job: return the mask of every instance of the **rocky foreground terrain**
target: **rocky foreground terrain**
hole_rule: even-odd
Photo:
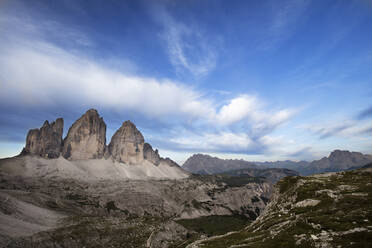
[[[205,247],[203,248],[247,247],[363,247],[371,247],[372,241],[372,164],[363,168],[345,172],[320,174],[306,177],[287,177],[283,179],[276,185],[272,199],[262,215],[254,222],[242,230],[197,241],[186,247],[190,248]]]
[[[271,194],[272,185],[263,178],[257,178],[247,175],[234,176],[224,175],[192,175],[181,168],[169,158],[161,158],[157,150],[153,150],[133,123],[126,120],[112,138],[110,143],[106,146],[106,125],[96,110],[89,110],[71,126],[66,137],[62,139],[63,129],[63,118],[51,123],[46,121],[40,129],[29,130],[26,140],[26,146],[19,156],[0,160],[0,247],[160,247],[182,247],[204,236],[220,234],[230,230],[238,230],[258,217],[267,204]]]
[[[1,174],[0,179],[0,247],[156,247],[169,247],[173,244],[187,242],[200,237],[201,233],[186,229],[176,221],[192,219],[196,221],[203,216],[238,216],[247,220],[253,220],[263,211],[270,195],[271,188],[269,184],[251,179],[238,185],[230,183],[229,179],[209,177],[192,177],[175,180],[101,180],[94,182],[86,182],[72,179],[50,178],[26,178]]]

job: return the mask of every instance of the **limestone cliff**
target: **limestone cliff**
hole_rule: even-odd
[[[70,128],[68,132],[67,136],[64,141],[63,152],[63,156],[67,159],[89,159],[102,158],[104,154],[106,145],[106,125],[102,118],[101,118],[96,110],[90,109],[75,122]]]
[[[63,123],[63,118],[59,118],[54,122],[50,123],[46,120],[43,125],[40,129],[33,129],[28,132],[26,140],[26,145],[22,153],[25,154],[31,154],[49,158],[55,158],[59,157],[62,145]]]
[[[155,151],[153,150],[151,145],[147,143],[145,143],[144,146],[144,159],[145,159],[156,165],[159,165],[161,159],[158,153],[158,152],[157,148]]]
[[[130,164],[140,164],[144,159],[144,139],[142,135],[136,127],[130,120],[124,122],[120,128],[114,134],[108,147],[109,152],[114,160],[125,163]]]
[[[99,159],[104,157],[105,159],[112,158],[112,160],[128,164],[142,164],[145,160],[157,166],[163,164],[171,166],[179,166],[175,162],[168,158],[164,159],[160,157],[157,149],[154,150],[150,144],[144,142],[144,137],[134,124],[130,121],[125,121],[112,137],[110,144],[106,147],[106,125],[103,119],[95,109],[90,109],[83,115],[69,128],[67,136],[62,141],[63,127],[63,119],[61,118],[50,124],[47,120],[40,129],[33,129],[28,132],[26,146],[21,154],[36,154],[48,158],[56,158],[61,155],[68,160],[76,160]]]

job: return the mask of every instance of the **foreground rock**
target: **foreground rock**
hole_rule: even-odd
[[[95,109],[89,110],[71,126],[66,137],[64,141],[63,152],[63,156],[67,159],[77,160],[84,159],[91,159],[102,158],[104,155],[106,144],[106,125]]]
[[[192,177],[176,180],[110,180],[88,181],[63,178],[53,176],[40,178],[13,176],[5,172],[11,168],[0,160],[0,247],[124,247],[147,247],[160,248],[173,247],[190,242],[203,234],[187,229],[178,223],[179,219],[198,218],[202,216],[215,216],[238,215],[251,220],[255,219],[264,208],[270,195],[270,185],[264,182],[248,182],[232,187],[228,179],[209,177]],[[68,164],[72,162],[61,158],[47,161],[65,160]],[[63,173],[62,166],[56,169]]]
[[[243,230],[219,237],[214,237],[196,242],[189,246],[190,248],[207,247],[223,248],[228,247],[369,247],[372,241],[372,227],[371,222],[372,210],[371,206],[372,198],[372,187],[371,183],[372,173],[371,166],[365,168],[346,172],[321,174],[307,177],[287,177],[278,183],[271,202],[260,217],[254,222]]]
[[[29,154],[38,155],[42,157],[51,158],[56,158],[60,156],[62,145],[63,123],[63,118],[59,118],[54,122],[50,123],[46,120],[43,125],[40,129],[33,129],[28,132],[26,140],[26,145],[21,154]]]

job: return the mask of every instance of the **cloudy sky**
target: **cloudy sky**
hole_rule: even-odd
[[[328,0],[320,1],[293,0],[277,1],[207,1],[89,1],[67,0],[56,1],[0,0],[0,158],[18,154],[24,145],[28,129],[40,127],[46,118],[50,121],[63,116],[66,129],[89,108],[96,108],[107,123],[107,141],[124,120],[131,119],[144,135],[146,140],[159,150],[162,156],[168,156],[181,163],[193,153],[200,152],[227,158],[240,158],[259,161],[288,159],[309,160],[325,156],[334,149],[345,149],[372,154],[372,2],[367,0],[347,1]]]

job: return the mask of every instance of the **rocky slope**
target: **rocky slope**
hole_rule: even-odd
[[[254,222],[241,231],[197,241],[187,247],[191,248],[202,247],[224,248],[229,247],[370,247],[372,240],[372,210],[371,206],[372,198],[372,171],[371,166],[351,171],[335,173],[328,173],[305,177],[288,177],[280,181],[277,185],[271,202],[260,217]]]
[[[155,247],[164,248],[189,243],[203,234],[183,227],[182,221],[209,215],[213,220],[217,216],[240,216],[249,220],[255,219],[264,208],[271,193],[271,186],[265,182],[249,180],[238,185],[230,186],[231,181],[222,177],[216,178],[212,176],[192,177],[176,180],[101,180],[92,182],[58,177],[42,177],[38,178],[14,176],[0,173],[0,247]]]
[[[63,118],[59,118],[54,122],[50,123],[46,120],[43,125],[40,129],[33,129],[28,132],[26,139],[26,145],[21,154],[35,154],[47,158],[55,158],[59,157],[62,147],[63,122]]]

